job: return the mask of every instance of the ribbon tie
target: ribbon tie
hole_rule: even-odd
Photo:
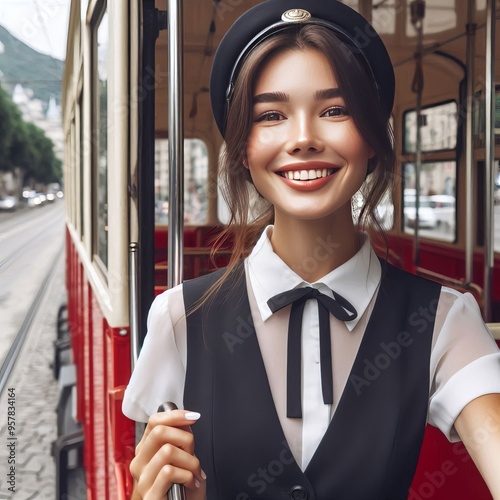
[[[311,287],[305,287],[295,289],[278,294],[269,299],[267,303],[270,309],[274,313],[292,303],[288,329],[287,366],[287,418],[302,418],[301,399],[301,332],[303,311],[307,300],[316,299],[318,304],[319,324],[321,380],[323,398],[324,404],[333,404],[333,392],[331,346],[329,312],[341,321],[347,321],[355,319],[357,315],[355,308],[345,298],[333,291],[333,299]]]

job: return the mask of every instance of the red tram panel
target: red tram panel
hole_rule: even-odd
[[[85,277],[83,264],[79,260],[78,254],[68,231],[67,240],[67,270],[68,312],[73,356],[77,371],[77,420],[83,427],[85,444],[83,460],[86,473],[86,487],[88,500],[112,500],[130,498],[132,486],[128,467],[134,452],[135,441],[134,434],[134,423],[125,417],[120,410],[126,384],[130,376],[130,343],[128,327],[120,328],[113,328],[109,326],[103,315],[99,304],[88,281]]]

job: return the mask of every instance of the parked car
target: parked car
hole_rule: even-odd
[[[41,206],[43,203],[43,201],[39,193],[30,193],[28,197],[27,198],[27,205],[29,208],[33,208]]]
[[[0,196],[0,210],[10,211],[14,211],[16,210],[18,205],[17,198],[14,196]]]
[[[425,196],[419,196],[419,208],[418,212],[419,220],[419,228],[426,228],[433,229],[437,227],[437,220],[433,205],[429,197]],[[416,196],[412,195],[404,195],[404,221],[405,227],[414,228],[416,219]]]
[[[448,195],[431,195],[429,199],[434,210],[434,213],[436,217],[437,225],[448,230],[454,230],[456,223],[456,200],[454,196]]]

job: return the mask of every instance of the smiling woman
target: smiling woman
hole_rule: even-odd
[[[395,160],[389,119],[394,97],[393,71],[387,51],[372,27],[358,13],[335,1],[309,0],[291,11],[289,0],[268,0],[251,9],[235,22],[221,42],[213,62],[210,90],[215,120],[227,146],[219,170],[231,217],[224,234],[233,244],[228,267],[172,288],[156,298],[149,315],[148,334],[124,397],[123,410],[130,418],[148,423],[130,469],[136,481],[135,498],[161,499],[174,482],[184,484],[191,500],[243,499],[407,499],[428,421],[437,427],[451,440],[464,439],[492,492],[500,496],[500,482],[494,471],[500,464],[500,429],[493,429],[487,444],[480,445],[470,436],[492,416],[500,420],[500,354],[472,297],[399,270],[376,256],[365,229],[378,226],[377,209],[394,175]],[[252,189],[266,202],[252,223],[247,220]],[[363,187],[364,200],[357,222],[353,222],[352,198]],[[185,410],[156,413],[163,401],[183,401]]]

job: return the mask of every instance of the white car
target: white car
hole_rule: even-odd
[[[14,196],[0,196],[0,210],[13,211],[15,211],[17,207],[17,198]]]
[[[419,217],[419,228],[426,228],[433,229],[437,227],[437,219],[431,200],[426,196],[419,196],[419,209],[418,213]],[[416,206],[415,208],[416,197],[411,195],[404,195],[404,225],[411,228],[415,227],[416,215]]]
[[[454,196],[448,195],[431,195],[429,199],[433,208],[436,217],[437,225],[449,230],[454,230],[456,223],[456,200]]]

